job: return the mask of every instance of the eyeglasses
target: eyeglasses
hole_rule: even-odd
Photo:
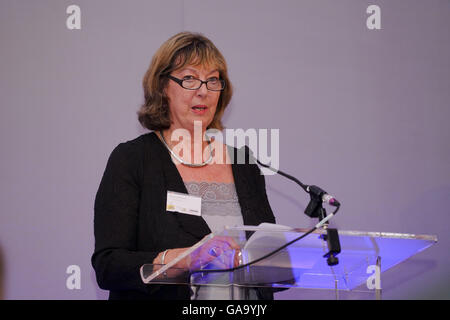
[[[225,88],[225,81],[221,79],[216,78],[212,78],[205,81],[195,78],[191,76],[180,79],[174,77],[170,75],[167,75],[168,78],[172,80],[178,84],[182,87],[189,90],[197,90],[205,83],[208,90],[213,91],[223,91]]]

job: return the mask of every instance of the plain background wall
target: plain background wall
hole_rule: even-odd
[[[164,41],[177,32],[185,30],[201,32],[212,39],[226,57],[235,94],[223,121],[228,128],[274,128],[280,130],[280,168],[311,184],[317,184],[335,195],[344,204],[331,225],[343,230],[379,231],[438,235],[438,244],[383,274],[383,297],[387,299],[450,298],[450,238],[448,234],[450,187],[450,105],[450,19],[450,1],[444,0],[352,1],[348,0],[272,1],[137,0],[129,1],[50,1],[0,0],[0,245],[5,263],[5,299],[105,299],[108,293],[97,287],[90,259],[93,249],[93,202],[108,156],[116,145],[146,132],[137,121],[136,112],[143,101],[142,78],[153,54]],[[292,183],[278,176],[266,176],[267,192],[279,224],[308,228],[314,222],[302,213],[309,199]],[[71,3],[81,7],[81,30],[68,30],[66,9]],[[381,7],[381,30],[368,30],[366,8],[372,4]],[[67,290],[68,265],[81,266],[81,290]],[[296,296],[290,290],[277,294],[278,299],[291,299]]]

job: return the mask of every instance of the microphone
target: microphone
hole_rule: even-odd
[[[313,185],[306,185],[304,184],[296,178],[277,169],[275,169],[266,164],[261,163],[253,154],[253,153],[248,147],[244,146],[239,151],[244,153],[245,158],[249,157],[249,163],[253,161],[264,167],[293,181],[299,185],[305,192],[309,193],[311,199],[304,212],[307,215],[312,218],[319,217],[319,223],[309,232],[305,233],[301,238],[326,224],[326,235],[321,236],[327,243],[329,252],[323,256],[327,258],[327,263],[330,267],[336,265],[340,262],[336,256],[341,252],[338,232],[337,229],[328,228],[328,221],[336,214],[340,207],[340,204],[335,197],[329,194],[324,190],[317,186]],[[331,214],[327,216],[326,211],[321,204],[326,203],[337,208]],[[277,252],[283,248],[299,239],[297,238],[275,251],[262,258],[265,258]],[[261,260],[258,259],[251,264]]]
[[[306,191],[312,195],[313,196],[321,198],[322,202],[326,203],[332,206],[338,207],[340,204],[335,198],[335,197],[329,194],[325,191],[319,187],[318,187],[314,185],[310,186],[307,186]]]

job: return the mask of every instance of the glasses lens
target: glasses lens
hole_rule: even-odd
[[[218,91],[223,90],[225,86],[225,84],[224,80],[216,79],[212,79],[207,82],[207,87],[209,90]]]
[[[182,86],[187,89],[198,89],[201,85],[202,84],[200,80],[196,79],[186,79],[182,81]]]
[[[225,87],[225,81],[220,79],[211,79],[206,82],[207,89],[213,91],[220,91],[224,89]],[[182,87],[186,89],[195,90],[199,89],[203,83],[202,82],[201,80],[197,79],[186,79],[182,80]]]

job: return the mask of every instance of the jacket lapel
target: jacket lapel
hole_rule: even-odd
[[[171,191],[188,194],[188,193],[181,176],[172,160],[168,151],[156,135],[157,134],[153,133],[153,139],[155,139],[160,148],[161,162],[163,179],[165,185],[162,189],[163,194],[161,195],[163,199],[164,209],[162,210],[166,211],[167,191]],[[205,220],[201,216],[197,216],[175,212],[165,213],[168,214],[172,214],[182,230],[200,241],[205,236],[211,232]]]
[[[253,208],[254,203],[252,202],[256,200],[255,194],[254,185],[250,178],[252,176],[251,171],[251,166],[247,160],[242,165],[242,161],[238,161],[238,158],[245,159],[241,157],[248,155],[247,147],[239,149],[235,148],[231,151],[233,156],[232,169],[235,185],[236,191],[238,196],[238,200],[240,205],[244,223],[244,225],[258,225],[260,222],[257,217]]]
[[[251,170],[251,166],[248,162],[241,164],[242,161],[238,162],[238,158],[248,154],[247,147],[238,149],[229,146],[229,151],[233,158],[231,166],[236,190],[243,218],[244,225],[257,225],[260,223],[254,210],[254,202],[257,198],[255,192],[254,183],[251,179],[252,174]],[[163,178],[165,185],[161,188],[164,210],[166,205],[167,197],[167,191],[171,191],[189,194],[188,193],[181,176],[172,160],[168,151],[154,132],[151,136],[159,147],[159,151]],[[200,240],[211,231],[206,222],[202,217],[175,212],[169,212],[173,214],[180,227],[183,231]]]

